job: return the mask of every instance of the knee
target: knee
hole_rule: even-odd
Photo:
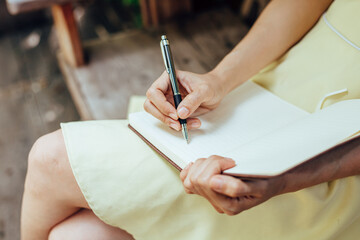
[[[123,230],[112,226],[108,225],[100,220],[91,210],[82,209],[82,210],[73,215],[60,223],[51,229],[48,240],[59,240],[63,239],[70,240],[74,239],[79,240],[97,239],[106,240],[112,240],[116,239],[121,240],[135,240],[130,234]]]
[[[55,171],[61,166],[61,162],[63,159],[66,151],[64,142],[61,130],[58,130],[54,132],[43,136],[38,139],[34,144],[29,154],[28,161],[28,166],[29,170],[37,169],[37,170],[49,172],[47,171]]]
[[[63,138],[61,130],[59,130],[52,133],[43,136],[38,139],[34,144],[29,154],[28,161],[28,170],[26,183],[25,188],[29,181],[32,182],[36,181],[37,182],[41,181],[41,184],[45,184],[44,177],[59,176],[64,169],[63,161],[67,159],[67,156],[65,148],[65,144]]]
[[[66,239],[70,240],[67,235],[69,234],[65,234],[62,229],[56,226],[55,227],[51,229],[50,234],[49,232],[48,240],[61,240]]]

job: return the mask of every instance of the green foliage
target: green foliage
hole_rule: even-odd
[[[126,6],[139,6],[139,0],[119,0],[123,2],[122,3]]]

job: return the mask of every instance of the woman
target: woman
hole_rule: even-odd
[[[200,159],[182,171],[180,175],[127,128],[127,121],[95,121],[63,124],[62,129],[38,139],[30,153],[22,210],[22,239],[133,239],[186,239],[352,239],[360,233],[357,227],[360,222],[360,177],[360,141],[355,140],[289,172],[276,178],[245,182],[229,176],[220,175],[222,171],[235,165],[232,160],[217,156]],[[309,112],[313,112],[321,99],[326,95],[337,90],[347,88],[348,94],[334,96],[323,102],[325,106],[341,100],[360,97],[360,83],[357,79],[360,75],[360,30],[360,1],[350,0],[317,0],[272,0],[246,37],[211,72],[202,75],[179,71],[177,75],[185,96],[177,110],[169,101],[169,80],[165,73],[149,88],[144,109],[172,128],[179,131],[178,117],[188,118],[189,129],[199,128],[201,123],[197,116],[215,108],[226,94],[260,71],[252,80],[293,104]],[[327,14],[321,15],[328,9]]]

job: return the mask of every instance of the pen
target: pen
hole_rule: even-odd
[[[169,42],[165,34],[161,36],[160,46],[165,66],[166,70],[169,75],[172,90],[174,97],[175,108],[177,109],[178,106],[182,100],[179,89],[179,87],[176,76],[175,68],[172,57]],[[183,136],[187,143],[189,142],[188,138],[188,134],[187,125],[186,119],[179,119],[179,121],[182,127],[182,132]]]

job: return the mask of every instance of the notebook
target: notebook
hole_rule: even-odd
[[[218,108],[200,117],[202,124],[200,129],[189,131],[190,141],[187,145],[181,133],[173,130],[146,112],[138,112],[129,115],[129,127],[137,134],[150,146],[158,152],[175,167],[180,170],[190,163],[199,158],[204,158],[214,155],[229,157],[235,160],[236,166],[223,173],[243,177],[270,177],[279,175],[318,155],[355,137],[360,132],[360,99],[342,101],[311,114],[285,101],[253,82],[247,81],[223,99]]]

